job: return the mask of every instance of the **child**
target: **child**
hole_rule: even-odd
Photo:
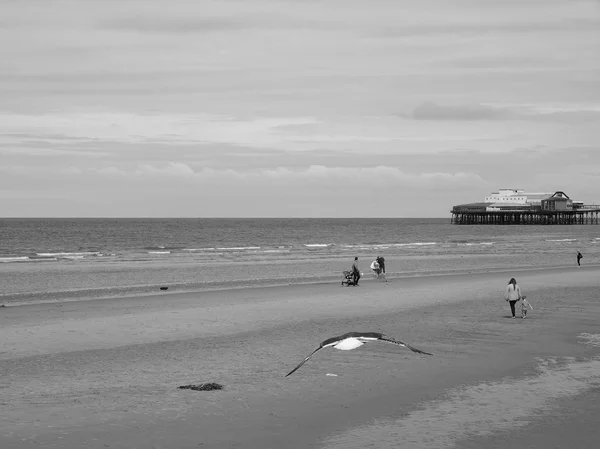
[[[383,270],[379,261],[379,256],[377,259],[373,261],[370,267],[376,275],[377,279],[381,279],[386,282],[385,273]]]
[[[533,309],[533,308],[530,303],[526,300],[526,296],[522,296],[521,299],[521,311],[522,319],[525,319],[527,315],[527,307],[531,308],[532,311]]]
[[[370,266],[370,267],[373,271],[375,275],[376,273],[377,278],[380,278],[381,271],[380,266],[377,260],[374,260]]]

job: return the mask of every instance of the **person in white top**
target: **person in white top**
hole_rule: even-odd
[[[515,303],[522,298],[520,288],[515,279],[516,278],[511,278],[506,288],[505,293],[505,300],[509,302],[512,314],[512,318],[515,318]]]
[[[378,279],[380,276],[381,271],[379,263],[375,260],[371,263],[370,267],[374,272],[377,276]]]
[[[379,256],[377,259],[372,262],[370,266],[377,278],[383,280],[384,282],[388,282],[385,276],[385,274],[379,262],[378,263]]]

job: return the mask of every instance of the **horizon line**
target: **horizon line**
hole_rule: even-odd
[[[185,216],[52,216],[46,217],[42,216],[20,217],[16,216],[4,217],[0,216],[0,220],[4,220],[49,219],[366,219],[370,220],[381,219],[444,219],[449,217],[390,217],[382,216],[358,217],[352,216],[336,217],[318,216],[320,217],[300,216],[223,216],[199,217]]]

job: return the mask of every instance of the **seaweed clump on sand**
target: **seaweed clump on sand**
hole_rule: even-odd
[[[177,387],[180,389],[187,389],[199,391],[204,391],[221,390],[224,388],[223,385],[216,383],[201,383],[203,384],[198,384],[184,385]]]

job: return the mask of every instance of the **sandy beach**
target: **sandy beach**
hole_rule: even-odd
[[[600,439],[600,431],[594,418],[600,411],[600,296],[598,292],[599,267],[592,266],[569,269],[451,275],[391,279],[387,284],[368,279],[358,288],[340,287],[339,283],[301,285],[16,306],[0,308],[0,448],[12,448],[346,448],[351,447],[456,448],[593,448]],[[284,376],[326,338],[350,331],[379,331],[434,354],[432,358],[392,345],[372,342],[353,351],[321,350],[290,378]],[[534,308],[526,319],[512,319],[502,293],[510,277],[515,277]],[[226,387],[219,391],[180,390],[178,385],[217,382]]]

